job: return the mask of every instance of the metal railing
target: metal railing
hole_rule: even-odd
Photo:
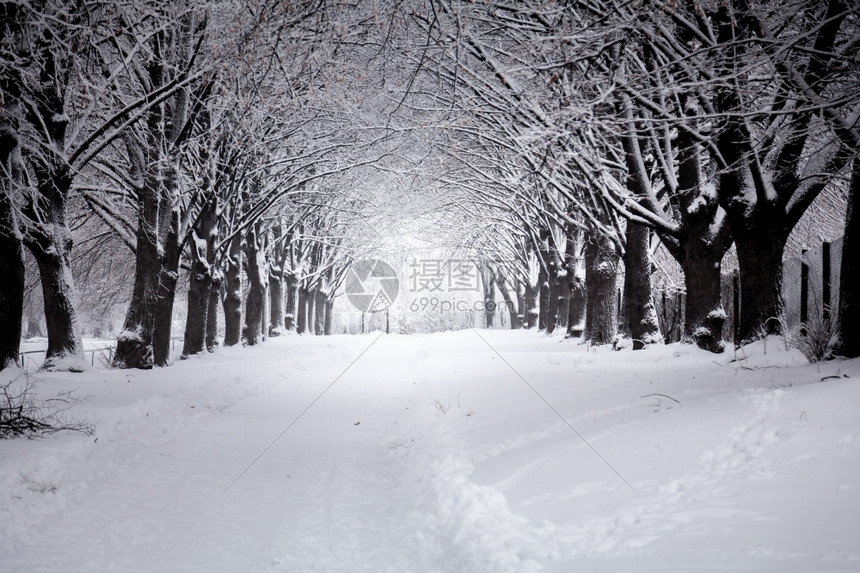
[[[112,364],[114,351],[116,347],[114,342],[112,345],[89,349],[83,351],[85,358],[88,354],[91,367],[95,365],[95,361],[96,353],[107,358],[101,363],[108,367]],[[37,369],[41,367],[41,362],[30,355],[41,355],[44,359],[47,349],[31,350],[19,352],[19,356],[21,367],[28,369],[30,368]],[[183,341],[185,337],[171,337],[171,349],[175,350],[177,341]]]

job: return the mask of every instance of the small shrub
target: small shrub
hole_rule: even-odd
[[[834,352],[838,345],[840,335],[837,323],[829,317],[817,316],[794,329],[789,329],[784,317],[779,319],[787,348],[792,347],[797,348],[807,359],[811,363],[827,360],[834,357]]]

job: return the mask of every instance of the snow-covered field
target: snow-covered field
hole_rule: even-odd
[[[227,349],[150,372],[93,369],[83,374],[35,374],[43,397],[71,389],[87,400],[74,408],[74,416],[95,424],[95,437],[76,434],[0,442],[0,570],[44,572],[404,572],[765,571],[860,571],[860,361],[807,365],[801,355],[774,339],[718,356],[680,345],[619,352],[525,332],[480,330],[421,336],[380,335],[277,338],[254,348]],[[4,382],[18,372],[3,371]]]

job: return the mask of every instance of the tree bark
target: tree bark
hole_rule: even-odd
[[[509,313],[510,327],[512,330],[521,329],[521,324],[520,315],[518,311],[518,305],[513,302],[504,274],[500,271],[497,271],[495,276],[496,278],[496,283]]]
[[[202,352],[205,347],[211,279],[208,274],[205,261],[196,256],[191,268],[187,307],[187,313],[185,335],[182,353],[182,358]]]
[[[20,180],[29,191],[24,195],[18,223],[23,244],[32,252],[38,264],[42,285],[48,340],[48,347],[43,369],[81,371],[84,366],[82,345],[75,307],[75,289],[71,269],[72,236],[67,217],[67,205],[73,180],[78,170],[69,163],[67,154],[69,117],[67,113],[66,89],[70,86],[72,54],[62,43],[76,41],[70,27],[60,26],[29,33],[24,14],[11,8],[3,14],[12,17],[4,21],[4,32],[11,32],[9,41],[4,37],[4,57],[21,58],[32,74],[24,74],[19,66],[5,66],[2,75],[2,99],[3,155],[4,167],[10,167],[13,179]],[[26,131],[27,141],[18,141],[17,137],[26,123],[32,127]],[[18,179],[16,172],[20,168],[23,175],[25,161],[27,175]],[[73,9],[68,15],[73,22],[78,16]]]
[[[860,250],[860,159],[855,157],[853,161],[852,174],[842,251],[840,275],[840,305],[837,309],[840,329],[840,341],[836,350],[837,354],[850,358],[860,356],[860,286],[860,258],[858,254]]]
[[[539,311],[537,307],[538,301],[538,289],[527,281],[524,287],[524,310],[525,328],[530,329],[534,328],[538,325]]]
[[[295,330],[296,326],[297,299],[298,295],[298,288],[294,276],[289,272],[285,278],[285,292],[286,290],[285,302],[284,327],[286,331]]]
[[[309,292],[304,286],[300,286],[297,290],[297,304],[296,331],[298,334],[302,334],[308,330],[308,306]]]
[[[325,319],[324,330],[323,334],[328,336],[332,334],[333,320],[333,312],[334,300],[327,297],[325,300]]]
[[[538,329],[542,331],[546,330],[548,322],[549,296],[549,275],[546,268],[547,261],[543,261],[540,267],[538,278],[538,290],[537,295],[538,301]]]
[[[226,291],[223,302],[225,318],[225,329],[224,346],[234,346],[241,342],[242,321],[241,308],[242,303],[241,264],[242,253],[241,248],[241,238],[237,236],[231,240],[228,257],[226,261],[225,278]]]
[[[276,269],[270,269],[269,274],[270,317],[270,321],[269,336],[275,337],[280,335],[282,328],[285,328],[284,309],[284,298],[282,274],[284,272]]]
[[[22,330],[24,293],[25,283],[25,270],[22,245],[20,240],[11,233],[7,232],[7,220],[4,214],[3,204],[7,202],[6,198],[0,195],[0,274],[3,278],[3,287],[0,291],[0,324],[4,325],[0,330],[0,370],[18,363]]]
[[[568,291],[567,320],[565,338],[582,336],[581,324],[585,315],[586,305],[585,289],[584,282],[578,274],[578,266],[577,262],[581,247],[581,232],[571,226],[567,231],[567,241],[565,253],[566,287]]]
[[[320,336],[324,335],[326,316],[325,317],[326,303],[326,296],[319,284],[314,291],[314,307],[315,311],[314,328],[314,333]]]
[[[482,263],[480,270],[483,290],[484,322],[484,327],[490,329],[494,327],[495,312],[496,308],[495,301],[495,276],[493,271],[487,263]]]
[[[214,352],[218,345],[218,308],[221,301],[221,291],[223,284],[223,276],[219,272],[213,279],[209,293],[209,300],[207,312],[206,329],[206,350],[209,352]]]
[[[181,246],[177,244],[174,238],[175,234],[172,230],[168,236],[168,240],[165,244],[163,266],[161,270],[157,301],[156,299],[153,338],[153,354],[155,366],[166,366],[170,365],[171,342],[176,289],[179,275],[179,267]]]
[[[653,303],[651,289],[649,241],[649,228],[628,220],[626,232],[624,295],[623,293],[627,331],[633,342],[633,350],[641,349],[650,344],[662,342],[656,310]]]
[[[182,358],[201,353],[206,349],[207,325],[209,314],[210,295],[217,272],[215,268],[215,246],[217,238],[217,200],[211,197],[203,207],[192,232],[190,249],[192,261],[189,276],[189,287],[185,335],[182,353]]]
[[[65,242],[65,247],[60,253],[48,253],[38,250],[32,251],[38,264],[41,280],[48,339],[48,347],[43,368],[50,370],[60,370],[79,371],[83,369],[83,349],[78,327],[74,304],[75,292],[72,279],[70,259],[71,239]]]
[[[315,289],[308,289],[306,292],[306,305],[305,318],[306,322],[305,331],[311,334],[315,334],[316,332],[315,322],[316,316],[316,302]]]
[[[528,327],[527,317],[528,311],[526,304],[525,289],[522,283],[518,282],[515,286],[515,291],[517,302],[517,307],[518,311],[517,316],[519,327],[524,329]]]
[[[716,353],[722,352],[724,348],[722,337],[723,326],[726,316],[722,306],[720,286],[721,282],[721,265],[722,253],[709,249],[698,249],[690,252],[679,262],[684,272],[686,293],[684,330],[682,340],[694,343],[701,348]]]
[[[703,187],[715,183],[704,181],[701,163],[701,146],[686,130],[680,130],[678,136],[678,206],[674,209],[681,224],[673,236],[660,235],[663,244],[684,271],[686,297],[682,341],[696,343],[700,348],[716,353],[723,352],[722,330],[725,317],[720,293],[721,261],[733,242],[727,217],[722,209],[716,196],[716,188],[710,193],[703,192]],[[691,108],[687,113],[693,114],[697,111]]]
[[[25,207],[25,217],[28,221],[22,241],[36,259],[40,274],[48,339],[48,347],[43,368],[50,370],[80,371],[84,368],[83,350],[75,307],[75,290],[71,267],[72,236],[67,221],[67,202],[69,189],[71,185],[71,176],[62,171],[45,173],[40,169],[37,176],[40,181],[38,192]]]
[[[559,315],[564,295],[564,281],[560,274],[560,265],[556,255],[551,255],[552,259],[547,263],[548,269],[548,277],[547,300],[546,323],[545,331],[548,335],[554,332],[560,321]]]
[[[568,286],[570,293],[568,308],[567,327],[565,336],[568,338],[581,336],[583,332],[581,325],[586,312],[586,295],[584,282],[577,276],[571,274],[572,278],[568,282]]]
[[[262,342],[265,306],[265,298],[264,275],[265,264],[261,250],[258,223],[251,228],[246,237],[244,250],[245,254],[246,274],[248,281],[248,292],[246,300],[245,335],[246,344],[253,346]]]
[[[159,295],[159,278],[162,270],[159,258],[159,247],[157,235],[157,196],[149,192],[142,192],[140,198],[137,237],[137,246],[135,254],[135,280],[130,304],[124,321],[123,330],[118,337],[113,363],[114,367],[125,368],[151,369],[154,365],[153,346],[152,340],[154,327],[156,301]]]
[[[23,245],[13,209],[12,196],[14,182],[4,179],[0,180],[0,256],[0,275],[3,281],[3,286],[0,290],[0,326],[0,370],[18,364],[22,330],[25,281],[25,271]],[[0,137],[0,161],[8,173],[12,171],[9,160],[16,143],[13,137],[4,133]]]
[[[779,334],[781,330],[779,319],[782,313],[782,262],[786,240],[784,232],[762,221],[748,232],[734,231],[738,260],[740,283],[740,314],[738,326],[738,341],[743,344],[770,334]]]
[[[149,109],[145,147],[129,138],[126,144],[134,177],[141,176],[145,178],[142,186],[138,191],[138,217],[135,283],[123,330],[118,339],[113,363],[115,367],[147,369],[169,365],[173,309],[182,245],[177,198],[179,182],[176,140],[179,134],[170,133],[173,122],[183,113],[185,99],[178,94],[173,100],[174,106],[163,104]],[[154,85],[160,85],[163,80],[161,64],[156,64],[148,70]]]
[[[587,303],[586,312],[585,339],[596,345],[608,344],[614,342],[617,332],[616,286],[618,266],[620,258],[614,245],[610,239],[596,232],[586,240],[584,249],[585,261],[585,279]]]

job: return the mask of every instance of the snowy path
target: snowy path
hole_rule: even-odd
[[[98,439],[62,435],[38,442],[0,441],[0,571],[89,572],[93,571],[521,573],[583,571],[855,571],[860,564],[860,541],[855,534],[860,498],[860,361],[826,365],[824,373],[783,351],[736,362],[677,346],[632,353],[597,351],[533,333],[463,332],[428,336],[292,337],[270,340],[259,348],[227,349],[153,372],[92,371],[83,375],[41,375],[45,394],[72,387],[89,398],[75,413],[96,423]],[[852,377],[820,380],[837,368]],[[529,383],[564,417],[564,421],[529,387]]]
[[[404,377],[408,360],[379,378],[385,361],[371,354],[356,363],[291,430],[282,436],[229,490],[225,490],[238,473],[300,413],[372,339],[364,338],[349,342],[336,359],[316,353],[313,358],[326,361],[309,373],[310,364],[297,363],[311,383],[289,382],[287,372],[277,367],[284,354],[250,368],[264,373],[270,380],[253,380],[256,390],[224,411],[189,424],[175,418],[182,413],[147,412],[130,427],[118,420],[111,451],[104,456],[89,449],[89,466],[99,474],[86,484],[87,494],[55,516],[0,566],[9,570],[226,571],[274,570],[303,571],[410,571],[416,560],[413,530],[407,518],[417,496],[414,485],[404,482],[400,459],[390,452],[398,442],[398,418],[404,417],[411,387],[396,382]],[[145,419],[161,416],[161,428],[148,428]],[[168,399],[152,404],[153,409],[177,407]],[[254,377],[238,373],[236,387]],[[404,393],[399,400],[386,396],[394,390]],[[204,381],[196,391],[205,393]]]

